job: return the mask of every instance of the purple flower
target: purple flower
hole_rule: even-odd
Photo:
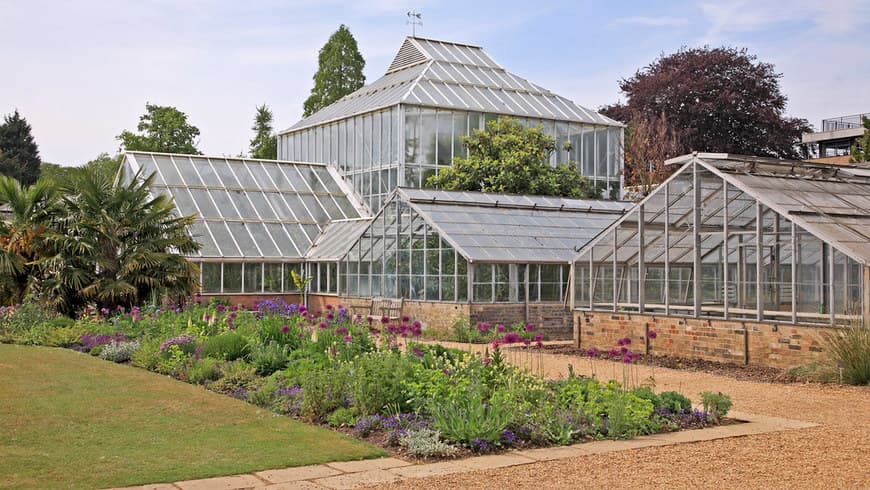
[[[614,348],[610,350],[608,354],[610,358],[615,358],[621,355],[621,352],[617,349]]]
[[[539,342],[543,340],[543,334],[539,333],[537,333],[536,335],[535,333],[533,340]]]
[[[319,324],[319,328],[323,330],[325,330],[327,328],[327,324],[324,322],[320,322]]]
[[[506,329],[505,325],[501,324],[498,324],[497,326],[497,330],[499,333],[503,333],[507,330]]]
[[[527,323],[525,326],[525,331],[528,332],[533,332],[535,329],[535,325],[532,323]]]
[[[418,358],[423,357],[423,354],[419,347],[415,346],[412,350],[413,354]]]
[[[327,310],[332,310],[333,308],[334,307],[330,304],[327,304],[326,307]]]
[[[410,321],[410,317],[408,316],[402,316],[401,321],[404,323],[406,323]]]
[[[348,333],[348,329],[345,327],[340,327],[336,329],[336,333],[340,335],[344,335]]]
[[[489,324],[485,322],[482,322],[477,324],[477,328],[480,333],[485,333],[489,331],[490,329],[490,324]]]
[[[347,335],[343,337],[344,342],[350,342],[352,339],[353,338],[349,335]]]
[[[287,325],[283,325],[281,329],[281,332],[285,334],[289,332],[289,326]]]
[[[492,347],[494,351],[499,349],[499,347],[500,343],[496,340],[495,339],[492,343]]]
[[[601,353],[600,352],[598,348],[593,347],[592,349],[587,350],[586,355],[591,358],[595,358],[599,357]]]
[[[183,335],[176,337],[168,339],[161,344],[160,349],[161,352],[167,352],[171,346],[176,345],[180,347],[194,343],[194,338],[188,334],[183,334]]]
[[[382,316],[381,318],[381,322],[382,324],[386,324],[389,323],[389,318],[386,316]]]
[[[649,330],[647,333],[647,338],[651,340],[653,340],[657,338],[657,334],[656,331],[652,330]]]
[[[333,320],[334,318],[334,314],[330,312],[330,313],[327,314],[326,317],[327,320]]]
[[[502,340],[503,343],[507,344],[518,343],[522,341],[522,339],[518,333],[514,332],[510,332],[506,334],[505,334],[503,339]]]
[[[516,440],[516,434],[512,431],[506,428],[502,433],[501,438],[502,442],[507,445],[513,444]]]

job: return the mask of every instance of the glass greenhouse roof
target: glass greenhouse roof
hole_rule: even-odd
[[[612,223],[633,205],[629,202],[573,199],[539,196],[528,196],[467,192],[453,192],[424,189],[398,188],[395,197],[404,200],[439,232],[441,236],[471,262],[541,263],[570,262],[574,256],[575,248],[583,245]]]
[[[290,132],[398,104],[405,104],[509,115],[532,118],[550,119],[600,125],[621,126],[620,123],[553,93],[509,72],[500,66],[480,47],[413,37],[407,37],[385,75],[373,83],[362,88],[294,125],[282,133]]]
[[[152,191],[173,197],[177,210],[184,215],[198,215],[192,230],[195,237],[202,245],[198,258],[219,258],[301,260],[317,238],[332,220],[359,219],[366,211],[340,177],[326,165],[249,159],[137,152],[126,152],[123,164],[125,175],[129,177],[142,170],[144,176],[155,172]]]
[[[724,154],[699,153],[696,158],[698,163],[721,175],[727,181],[822,240],[829,243],[855,260],[865,265],[870,265],[870,178],[865,168],[767,159]]]
[[[356,242],[373,220],[369,218],[363,218],[359,219],[354,219],[335,221],[329,224],[320,235],[306,254],[306,259],[312,261],[336,261],[342,259]]]

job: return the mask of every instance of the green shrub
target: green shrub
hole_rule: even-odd
[[[405,357],[391,351],[372,352],[355,360],[351,394],[354,406],[361,415],[369,415],[383,412],[386,406],[396,406],[400,412],[404,412],[408,408],[407,397],[404,391],[404,383],[412,374],[410,362]]]
[[[835,333],[827,335],[827,348],[832,362],[842,374],[842,380],[848,384],[861,385],[870,384],[870,328],[859,326],[849,326]]]
[[[204,343],[201,349],[202,356],[228,361],[233,361],[244,357],[248,354],[249,346],[248,338],[237,332],[231,331],[207,339]]]
[[[629,392],[642,399],[648,400],[652,403],[655,408],[661,406],[661,400],[660,396],[655,394],[651,388],[645,386],[641,386],[633,389]]]
[[[156,371],[160,358],[160,347],[161,341],[158,339],[151,339],[140,342],[140,348],[133,353],[131,357],[131,364],[138,367],[151,371]]]
[[[350,372],[347,365],[335,363],[320,369],[308,371],[301,376],[300,385],[303,391],[303,399],[300,409],[300,414],[308,419],[317,421],[322,420],[329,414],[339,408],[347,406],[351,381]]]
[[[337,427],[350,427],[355,425],[357,421],[357,417],[351,409],[342,407],[337,409],[327,418],[327,422],[330,426]]]
[[[667,391],[659,394],[660,403],[657,407],[663,407],[675,413],[692,411],[692,402],[688,398],[676,391]]]
[[[141,346],[138,341],[124,341],[122,342],[112,342],[103,346],[99,354],[100,358],[118,363],[126,362],[130,360],[132,356]]]
[[[728,412],[732,406],[732,402],[729,396],[722,393],[703,392],[701,395],[704,411],[707,412],[714,422],[719,422]]]
[[[57,347],[69,347],[74,345],[78,342],[82,335],[88,332],[85,328],[84,324],[74,323],[70,325],[53,328],[47,332],[42,340],[42,345]]]
[[[450,456],[456,453],[457,448],[441,440],[441,432],[430,428],[417,428],[405,431],[399,437],[399,445],[405,448],[410,455],[427,458],[430,457],[445,457]]]
[[[631,393],[617,392],[608,393],[606,405],[607,427],[607,436],[613,438],[625,438],[649,432],[652,422],[650,417],[654,411],[654,407],[651,401],[641,398]]]
[[[839,378],[838,370],[831,363],[823,362],[814,362],[793,368],[788,371],[790,375],[802,378],[810,381],[822,383],[833,383],[838,382]]]
[[[224,363],[221,368],[221,377],[208,385],[208,389],[225,394],[233,394],[240,390],[244,390],[250,393],[258,389],[263,384],[263,379],[258,376],[254,367],[247,363],[241,360]]]
[[[257,373],[263,376],[267,376],[286,367],[288,363],[291,350],[290,345],[283,345],[273,341],[266,344],[254,344],[251,348],[250,359],[251,363],[256,369]]]
[[[274,382],[270,382],[267,379],[259,388],[249,393],[248,400],[249,402],[262,408],[270,408],[275,400],[277,392],[277,387]]]
[[[161,349],[155,371],[162,374],[173,376],[179,376],[185,372],[185,367],[191,355],[185,348],[193,343],[189,344],[177,345],[178,344],[171,345],[165,350]]]
[[[219,363],[216,359],[205,357],[194,361],[187,369],[187,381],[190,383],[199,385],[211,381],[217,381],[221,376],[221,372]]]
[[[438,399],[432,400],[429,410],[433,418],[433,426],[440,431],[448,440],[471,445],[473,441],[484,441],[490,444],[497,444],[500,440],[502,433],[512,421],[512,414],[502,405],[488,403],[483,398],[478,390],[470,390],[466,395],[452,399]]]

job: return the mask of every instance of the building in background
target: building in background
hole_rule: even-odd
[[[551,158],[551,164],[574,162],[581,173],[596,184],[605,198],[620,198],[621,190],[623,125],[511,73],[497,63],[480,47],[408,36],[383,77],[301,121],[279,134],[278,157],[282,160],[326,163],[337,167],[373,212],[377,212],[395,187],[423,188],[427,178],[452,163],[453,158],[467,155],[461,139],[475,129],[483,129],[487,121],[502,116],[510,116],[530,125],[542,125],[546,133],[556,139],[557,147]]]
[[[811,159],[827,163],[849,163],[852,147],[857,139],[864,135],[865,129],[861,118],[870,118],[870,113],[865,113],[826,119],[822,120],[822,127],[820,132],[806,133],[802,134],[802,143],[809,146]]]

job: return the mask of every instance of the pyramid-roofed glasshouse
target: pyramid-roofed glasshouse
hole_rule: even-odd
[[[594,111],[581,106],[509,72],[494,61],[481,47],[464,44],[408,36],[383,77],[295,124],[284,132],[293,131],[353,115],[369,112],[402,103],[487,113],[617,126],[621,124]]]

